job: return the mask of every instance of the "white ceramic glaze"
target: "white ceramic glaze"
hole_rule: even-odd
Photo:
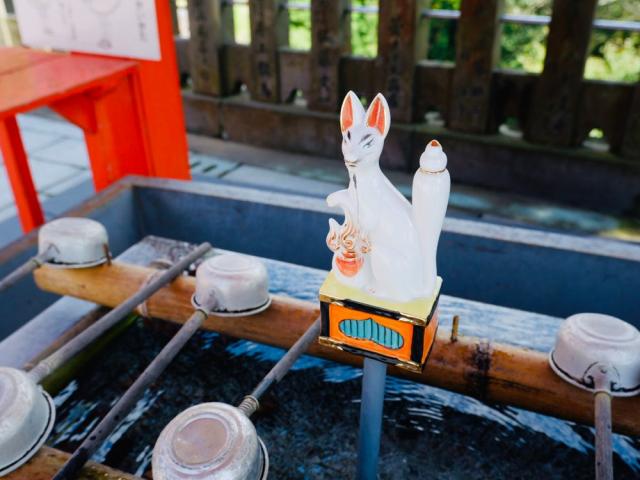
[[[158,438],[153,451],[152,467],[155,480],[203,479],[210,480],[253,480],[266,479],[268,472],[268,458],[266,450],[259,438],[252,422],[237,408],[223,403],[211,402],[193,406],[176,416],[163,430]]]
[[[0,476],[15,470],[28,461],[38,450],[46,440],[53,427],[55,416],[55,408],[49,395],[24,372],[13,368],[0,367]]]
[[[38,252],[41,254],[48,251],[52,256],[48,263],[67,268],[79,268],[93,266],[103,263],[107,260],[108,244],[108,236],[105,228],[99,223],[93,220],[85,218],[68,217],[54,220],[42,226],[38,235]]]
[[[254,314],[267,308],[270,303],[270,297],[268,291],[268,277],[266,268],[262,262],[253,257],[237,254],[222,254],[208,259],[199,266],[196,272],[196,289],[192,300],[195,307],[200,308],[209,313],[232,316]]]
[[[631,396],[640,392],[640,332],[633,326],[615,317],[593,313],[583,313],[570,316],[564,321],[558,332],[555,347],[549,356],[550,364],[554,371],[564,379],[581,388],[592,391],[604,390],[615,396]]]
[[[404,301],[432,295],[435,285],[436,273],[435,258],[437,245],[448,200],[450,179],[446,167],[446,156],[437,142],[430,142],[421,161],[427,166],[416,173],[413,188],[413,205],[394,187],[380,169],[379,159],[390,124],[389,106],[381,93],[376,96],[366,112],[355,94],[349,91],[342,104],[340,121],[343,138],[342,149],[350,180],[348,188],[331,194],[326,198],[329,206],[342,208],[345,218],[342,226],[332,218],[329,222],[328,246],[334,252],[332,270],[340,282],[381,298]]]
[[[420,159],[420,167],[414,175],[412,190],[412,195],[414,222],[421,240],[422,256],[425,279],[425,292],[432,292],[435,288],[437,276],[437,266],[436,257],[439,238],[447,207],[450,190],[450,176],[447,168],[447,157],[438,141],[433,139],[427,146]]]

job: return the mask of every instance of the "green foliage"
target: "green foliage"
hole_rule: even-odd
[[[586,66],[585,77],[604,80],[613,80],[633,82],[640,80],[640,33],[594,30],[592,34],[589,57]],[[599,0],[596,12],[598,18],[618,20],[629,20],[640,21],[640,3],[636,0]]]
[[[500,59],[498,64],[500,68],[522,70],[530,72],[542,72],[546,50],[545,44],[548,33],[548,27],[544,26],[526,26],[514,24],[504,24],[502,31],[500,50]]]
[[[309,50],[311,47],[311,21],[310,10],[289,10],[289,44],[294,48],[304,50]],[[296,3],[309,3],[308,0],[305,2],[296,1]]]
[[[233,6],[234,32],[235,42],[241,44],[250,44],[251,39],[251,35],[249,13],[249,7],[245,4],[237,4]]]
[[[420,39],[420,41],[428,41],[429,47],[427,57],[433,60],[455,62],[455,42],[457,27],[457,22],[452,20],[432,19],[424,19],[421,21],[429,21],[428,31],[429,39]],[[461,0],[434,0],[431,3],[431,9],[459,10]]]
[[[377,53],[378,16],[376,14],[356,13],[352,13],[351,18],[351,38],[352,54],[359,56],[375,57]],[[352,6],[377,6],[378,2],[375,0],[352,0]]]

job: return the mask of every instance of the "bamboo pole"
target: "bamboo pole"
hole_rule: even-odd
[[[552,372],[545,353],[459,335],[453,343],[448,331],[439,331],[426,369],[421,373],[415,373],[393,367],[389,368],[389,374],[475,397],[485,402],[506,404],[593,426],[594,416],[593,395],[569,385]],[[45,266],[33,272],[37,285],[45,291],[77,297],[110,307],[116,306],[141,286],[152,270],[147,268],[115,263],[110,266],[101,266],[89,269],[75,270],[53,269]],[[211,316],[203,323],[203,328],[235,337],[289,349],[319,315],[319,308],[317,304],[276,296],[268,310],[252,317],[228,318]],[[150,316],[184,324],[194,310],[189,300],[195,288],[195,279],[191,277],[180,277],[147,300],[147,309]],[[613,431],[625,434],[640,435],[640,397],[613,398]],[[315,343],[310,346],[308,353],[342,363],[361,366],[362,358]]]
[[[62,466],[66,460],[71,456],[67,453],[50,447],[42,446],[34,457],[21,467],[5,476],[2,480],[50,480]],[[90,461],[84,467],[77,476],[77,480],[143,480],[139,477],[125,473],[92,461]]]

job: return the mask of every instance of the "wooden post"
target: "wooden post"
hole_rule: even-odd
[[[310,56],[311,78],[310,90],[307,95],[309,109],[334,112],[338,108],[341,98],[339,79],[339,70],[341,57],[351,51],[349,37],[350,28],[348,22],[347,8],[350,2],[346,0],[312,0],[311,7],[312,42]]]
[[[634,89],[633,99],[629,107],[627,117],[626,126],[624,130],[621,150],[621,154],[625,157],[638,161],[640,161],[640,84],[637,84]]]
[[[530,112],[525,131],[526,138],[533,142],[563,146],[570,146],[576,143],[575,127],[578,114],[582,80],[597,0],[585,0],[578,2],[571,0],[554,0],[543,73],[539,76],[531,101]]]
[[[280,74],[278,52],[279,46],[288,44],[288,15],[286,10],[280,7],[280,0],[249,0],[250,13],[252,65],[253,75],[253,85],[250,86],[252,97],[257,100],[275,103],[280,102]]]
[[[449,118],[449,127],[455,130],[474,133],[486,133],[489,129],[492,102],[491,87],[493,69],[497,61],[499,50],[499,37],[500,31],[499,18],[504,0],[463,0],[461,6],[461,15],[459,20],[456,41],[456,61],[452,84]]]
[[[220,50],[224,37],[222,17],[222,0],[189,0],[188,5],[189,12],[190,38],[189,46],[192,87],[194,92],[216,96],[222,96],[225,92],[221,72],[221,59]]]
[[[393,120],[401,122],[411,122],[413,118],[413,95],[414,73],[416,63],[417,41],[416,36],[417,26],[421,19],[420,10],[424,2],[417,0],[380,0],[379,6],[377,74],[380,75],[380,89],[387,99]]]

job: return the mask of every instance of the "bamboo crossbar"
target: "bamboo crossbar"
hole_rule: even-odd
[[[4,480],[50,480],[70,456],[68,453],[49,447],[43,446],[31,460],[17,470],[10,473],[2,479]],[[140,477],[122,472],[98,463],[91,461],[78,473],[77,480],[142,480]]]
[[[475,397],[485,402],[505,404],[593,426],[594,413],[593,396],[566,383],[552,372],[545,353],[469,337],[459,336],[452,341],[450,331],[440,330],[426,368],[422,373],[414,373],[396,368],[389,368],[389,374]],[[153,270],[115,262],[111,265],[79,270],[67,270],[44,267],[34,271],[35,283],[43,290],[61,295],[69,295],[110,307],[116,306],[142,285]],[[306,330],[319,314],[319,305],[276,295],[270,308],[257,316],[236,318],[208,317],[202,327],[230,336],[288,349]],[[146,308],[149,316],[183,324],[193,312],[190,299],[195,287],[195,278],[182,276],[147,300]],[[614,431],[625,434],[640,435],[640,397],[612,399]],[[359,366],[363,363],[359,357],[313,343],[309,350],[309,354],[346,364]]]

